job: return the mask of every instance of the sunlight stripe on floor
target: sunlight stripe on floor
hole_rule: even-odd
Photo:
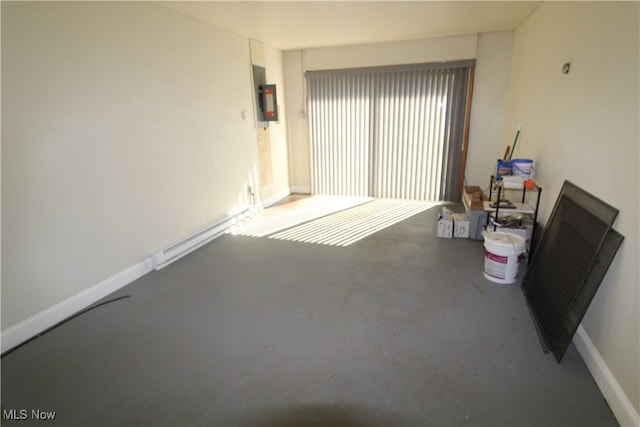
[[[234,226],[228,231],[230,234],[254,237],[264,237],[319,218],[331,214],[374,200],[373,198],[363,197],[331,196],[317,195],[311,197],[271,207],[263,211],[255,217]]]
[[[270,236],[270,238],[328,245],[347,246],[360,240],[376,232],[437,205],[437,203],[386,199],[379,199],[330,215],[309,222]]]

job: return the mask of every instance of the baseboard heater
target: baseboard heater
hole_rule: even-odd
[[[167,248],[157,252],[152,255],[152,262],[154,270],[159,270],[199,248],[224,233],[231,225],[248,217],[252,213],[251,209],[246,209],[238,214],[228,217],[181,241],[174,244]]]

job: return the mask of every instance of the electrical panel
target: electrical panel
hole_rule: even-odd
[[[256,65],[252,65],[252,71],[254,92],[256,119],[256,127],[260,128],[267,127],[269,122],[274,122],[278,121],[277,95],[276,90],[276,85],[272,84],[267,84],[266,75],[266,71],[264,67]]]
[[[262,114],[262,121],[278,121],[277,103],[276,90],[276,85],[270,84],[260,85],[260,106]]]

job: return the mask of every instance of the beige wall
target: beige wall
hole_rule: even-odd
[[[471,112],[465,181],[467,185],[476,185],[486,188],[489,184],[490,175],[495,172],[496,161],[504,152],[502,139],[510,76],[514,32],[496,32],[479,34],[478,41],[472,110]]]
[[[283,56],[281,51],[266,45],[266,75],[268,83],[275,83],[277,86],[277,97],[279,117],[278,121],[270,124],[269,128],[272,151],[272,163],[274,182],[269,188],[267,194],[263,194],[263,197],[270,205],[282,198],[290,193],[289,179],[290,175],[287,136],[287,127],[286,88],[284,82]]]
[[[147,258],[153,253],[247,206],[245,185],[255,177],[256,151],[256,132],[251,115],[253,108],[248,40],[205,24],[161,6],[143,2],[2,2],[2,330],[6,329],[73,296]],[[268,60],[278,62],[278,53],[268,50]]]
[[[638,3],[546,2],[516,31],[513,58],[513,69],[503,145],[511,143],[513,129],[522,123],[522,134],[515,156],[535,159],[536,180],[544,188],[541,205],[541,219],[546,222],[564,180],[569,180],[621,211],[614,227],[625,236],[625,240],[588,311],[582,325],[608,368],[635,410],[636,418],[640,408],[640,355],[639,206],[639,54]],[[567,75],[560,73],[564,62],[571,62],[571,71]]]
[[[392,65],[456,60],[474,58],[476,51],[477,36],[474,34],[466,35],[396,42],[351,46],[318,48],[304,50],[304,64],[305,70],[322,70],[376,66]]]
[[[276,85],[277,94],[278,122],[269,122],[266,129],[269,134],[270,156],[271,164],[262,166],[271,168],[273,180],[269,183],[261,183],[261,199],[267,205],[272,204],[290,193],[289,180],[290,175],[287,136],[286,89],[284,83],[283,56],[281,51],[255,40],[250,40],[252,64],[265,67],[267,83]]]
[[[286,101],[288,106],[287,110],[288,134],[291,188],[293,193],[309,193],[311,187],[308,130],[305,83],[304,78],[304,52],[300,50],[284,51],[283,56],[283,63],[285,80],[287,87]]]

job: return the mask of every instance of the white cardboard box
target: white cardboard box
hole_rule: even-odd
[[[454,224],[453,237],[456,238],[469,238],[470,223],[468,215],[465,213],[457,213],[452,215]]]
[[[443,238],[453,238],[454,222],[452,216],[443,210],[443,212],[438,220],[437,236]]]

